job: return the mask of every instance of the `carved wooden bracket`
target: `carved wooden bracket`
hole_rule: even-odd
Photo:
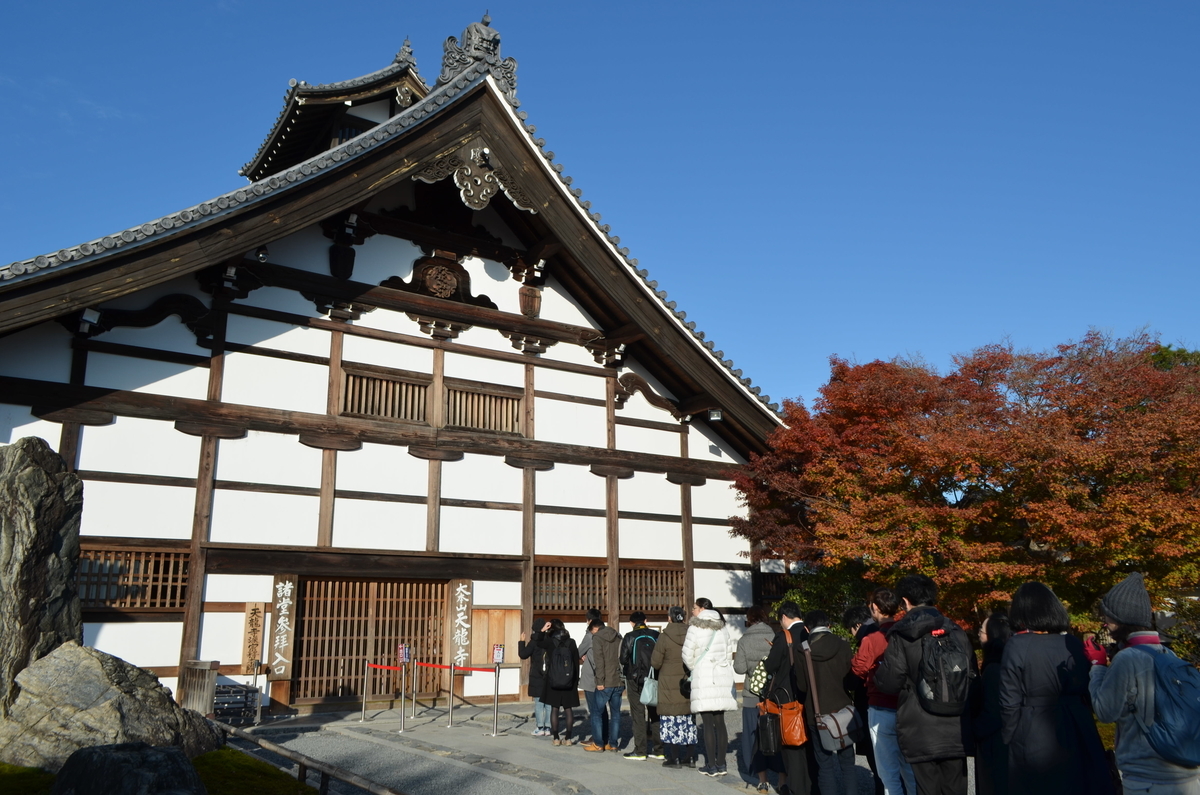
[[[624,345],[618,343],[614,344],[603,338],[584,342],[585,349],[592,354],[595,362],[605,367],[618,368],[623,365],[625,349]]]
[[[501,330],[501,335],[510,340],[513,348],[527,355],[538,355],[544,353],[548,347],[553,346],[558,341],[548,338]]]
[[[464,457],[464,452],[444,449],[440,448],[432,448],[416,446],[409,446],[408,450],[408,454],[414,457],[425,460],[433,460],[451,462],[462,460]]]
[[[591,473],[595,475],[604,477],[613,476],[619,479],[629,479],[634,477],[635,471],[631,468],[607,465],[593,464],[590,468]]]
[[[328,315],[333,319],[350,321],[360,319],[363,314],[374,311],[376,307],[372,305],[355,302],[349,302],[318,293],[302,291],[301,295],[308,300],[312,301],[318,313]]]
[[[486,295],[472,296],[470,274],[457,260],[454,253],[435,249],[434,256],[421,258],[414,263],[412,279],[408,283],[398,277],[392,277],[382,282],[380,286],[426,296],[497,310],[497,305]]]
[[[677,420],[682,421],[686,415],[674,402],[656,393],[652,387],[640,376],[634,373],[627,373],[618,379],[618,385],[615,397],[616,406],[618,409],[623,408],[628,399],[636,392],[641,392],[648,402],[653,406],[669,412]]]
[[[495,163],[492,151],[481,142],[475,141],[452,154],[442,157],[415,174],[413,179],[432,184],[452,176],[464,204],[472,210],[483,210],[496,194],[503,191],[516,207],[531,213],[537,213],[536,204],[506,171]]]
[[[422,332],[434,338],[443,340],[456,338],[462,331],[469,330],[473,326],[410,313],[406,313],[409,318],[418,323]]]
[[[211,423],[196,422],[179,420],[174,423],[175,429],[180,432],[188,435],[201,437],[208,436],[220,439],[241,439],[247,437],[248,429],[244,427]]]
[[[212,295],[217,299],[229,301],[245,298],[254,290],[265,286],[261,279],[255,274],[239,266],[243,261],[240,257],[235,260],[196,272],[195,276],[202,290]]]
[[[349,451],[356,451],[362,448],[362,440],[356,437],[346,435],[303,433],[299,435],[299,442],[307,447],[326,450]]]
[[[83,323],[81,313],[74,313],[58,321],[73,333],[77,333],[86,338],[94,337],[118,327],[146,328],[156,325],[171,315],[177,315],[186,326],[200,339],[211,338],[213,333],[211,312],[209,307],[195,297],[187,294],[170,294],[157,299],[148,306],[140,310],[100,309],[96,320]]]
[[[510,454],[506,456],[504,460],[506,464],[514,468],[527,469],[532,469],[536,471],[549,471],[554,469],[554,462],[550,460],[528,458]]]
[[[706,482],[705,478],[700,476],[676,473],[668,473],[666,476],[667,481],[677,485],[704,486]]]
[[[324,234],[334,242],[329,251],[329,265],[331,275],[341,279],[348,279],[352,277],[356,254],[353,246],[360,245],[376,232],[368,226],[357,212],[350,211],[320,222]]]

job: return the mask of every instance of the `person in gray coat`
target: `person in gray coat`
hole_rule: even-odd
[[[747,775],[758,777],[758,793],[769,793],[768,770],[773,768],[780,771],[779,756],[765,757],[758,749],[757,736],[759,696],[750,692],[750,675],[758,664],[769,654],[775,633],[768,624],[766,611],[760,605],[748,608],[746,615],[746,629],[737,644],[734,665],[735,673],[744,674],[742,702],[742,759]],[[786,774],[779,771],[779,786],[781,790],[786,783]]]

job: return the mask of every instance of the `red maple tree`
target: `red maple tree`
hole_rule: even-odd
[[[810,412],[800,402],[784,401],[786,424],[770,438],[771,451],[752,460],[735,482],[751,512],[748,519],[734,519],[734,532],[751,540],[755,558],[781,558],[827,568],[850,565],[874,582],[890,582],[903,573],[924,572],[942,587],[944,605],[963,618],[1004,599],[1024,580],[1045,581],[1082,617],[1111,585],[1131,571],[1144,571],[1158,593],[1200,581],[1200,363],[1193,354],[1164,347],[1148,333],[1119,340],[1096,332],[1042,355],[1018,352],[1009,345],[991,345],[954,359],[954,370],[942,376],[921,362],[879,361],[858,365],[833,357],[830,378]]]

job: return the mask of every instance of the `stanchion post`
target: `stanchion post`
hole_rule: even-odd
[[[494,703],[493,728],[492,737],[498,736],[499,691],[500,689],[500,663],[495,663]]]
[[[415,720],[416,716],[417,698],[417,675],[419,667],[419,663],[414,660],[412,666],[412,693],[411,718]]]
[[[398,733],[405,733],[405,710],[406,682],[407,668],[405,663],[400,663],[400,682],[401,686],[400,703],[400,728]]]
[[[447,728],[453,728],[454,690],[455,680],[455,662],[451,660],[449,668],[450,675],[449,680],[450,684],[448,694],[448,723]]]
[[[370,665],[368,661],[364,661],[364,671],[363,690],[362,711],[360,717],[360,722],[364,722],[365,718],[367,701],[367,696],[369,688],[370,676]]]

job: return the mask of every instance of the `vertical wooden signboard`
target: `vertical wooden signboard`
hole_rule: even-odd
[[[255,661],[261,659],[263,646],[263,636],[265,627],[266,603],[248,602],[245,608],[244,634],[241,673],[245,675],[255,674]]]
[[[447,657],[457,667],[471,665],[471,627],[473,600],[473,584],[472,580],[456,579],[449,582],[449,614],[452,619],[448,622]],[[449,687],[453,693],[454,682],[449,682]]]
[[[273,617],[271,637],[269,642],[267,660],[269,668],[267,679],[271,681],[291,680],[292,675],[292,665],[295,635],[295,602],[298,595],[298,575],[275,575],[272,593],[272,611]]]

